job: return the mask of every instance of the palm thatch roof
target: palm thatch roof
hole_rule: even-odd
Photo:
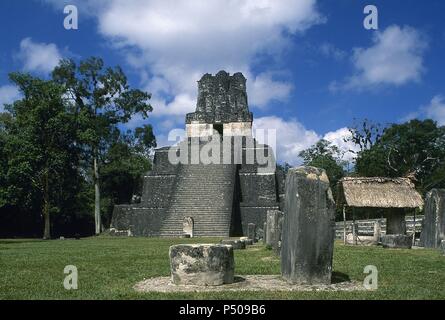
[[[424,203],[421,195],[415,190],[414,186],[410,180],[406,178],[362,177],[345,177],[339,181],[338,185],[339,189],[337,204],[341,206],[345,205],[351,207],[389,208],[422,208]]]

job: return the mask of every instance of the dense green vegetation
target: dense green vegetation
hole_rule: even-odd
[[[151,95],[137,89],[131,89],[123,72],[119,67],[112,68],[106,67],[100,58],[89,58],[77,64],[70,60],[62,60],[53,72],[51,78],[43,79],[22,73],[12,73],[9,80],[20,89],[21,98],[5,108],[6,112],[0,114],[0,237],[32,236],[46,239],[60,235],[89,235],[99,232],[109,225],[112,208],[115,203],[128,203],[134,194],[140,193],[142,177],[150,168],[149,151],[157,145],[151,126],[147,124],[125,132],[123,125],[136,115],[146,119],[152,108],[148,101]]]
[[[350,137],[345,138],[345,142],[350,142],[357,147],[358,151],[351,150],[355,155],[353,163],[348,163],[344,158],[344,152],[327,140],[320,140],[314,145],[300,153],[304,164],[325,169],[329,178],[334,195],[337,191],[337,182],[344,176],[379,177],[404,177],[409,178],[419,192],[424,195],[433,188],[445,188],[445,126],[439,126],[429,118],[424,120],[413,120],[400,124],[389,124],[384,127],[367,120],[361,122],[350,127]],[[370,211],[358,209],[359,215],[362,210],[370,218],[369,214],[381,214],[377,211]],[[338,208],[336,219],[342,219],[342,211]],[[350,218],[351,213],[347,211],[347,218]]]
[[[323,139],[317,142],[316,144],[305,150],[301,151],[299,155],[303,160],[304,165],[316,167],[325,169],[330,181],[331,187],[334,189],[338,182],[345,174],[346,161],[342,160],[343,155],[338,147],[334,145],[330,142]]]
[[[334,254],[334,280],[350,279],[362,282],[365,276],[362,271],[366,265],[374,265],[378,268],[379,276],[378,281],[379,287],[377,291],[343,292],[286,292],[174,293],[165,294],[151,293],[137,293],[132,288],[134,284],[146,278],[169,275],[168,249],[170,245],[182,243],[216,242],[220,239],[206,239],[110,238],[103,236],[78,240],[0,240],[0,299],[445,299],[445,273],[445,258],[436,250],[398,250],[376,247],[344,246],[340,243],[336,243]],[[279,258],[259,243],[244,250],[235,250],[236,274],[280,274]],[[66,265],[76,265],[79,273],[79,290],[65,290],[63,286],[64,275],[63,270]]]
[[[357,155],[355,170],[356,174],[363,176],[408,177],[414,181],[418,190],[424,193],[433,188],[445,187],[445,126],[439,127],[436,122],[426,118],[426,120],[413,120],[400,124],[392,124],[381,130],[376,124],[373,130],[369,129],[371,125],[364,123],[362,130],[352,128],[353,141],[361,147],[361,151]]]
[[[330,142],[322,139],[309,148],[299,153],[304,164],[324,168],[327,172],[333,186],[345,175],[349,175],[370,177],[374,176],[387,177],[408,177],[414,182],[419,190],[424,193],[432,188],[438,188],[445,187],[445,126],[439,126],[431,119],[413,120],[400,124],[389,124],[384,127],[367,120],[349,127],[350,137],[345,138],[345,142],[351,142],[360,150],[351,152],[355,153],[355,159],[351,166],[344,160],[342,151]]]

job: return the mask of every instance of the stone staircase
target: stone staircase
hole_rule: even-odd
[[[183,222],[185,217],[192,217],[194,221],[194,237],[201,237],[211,236],[218,237],[227,237],[230,233],[231,220],[232,214],[236,172],[236,165],[211,164],[207,165],[181,165],[177,179],[176,187],[171,200],[171,204],[167,211],[166,219],[164,220],[160,229],[159,236],[166,237],[176,237],[183,234]]]

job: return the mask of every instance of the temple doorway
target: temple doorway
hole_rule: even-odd
[[[220,136],[223,136],[223,124],[214,124],[213,127],[214,130],[217,131]]]
[[[188,236],[193,237],[194,223],[194,221],[192,217],[185,217],[183,223],[183,233],[186,235],[190,235]]]

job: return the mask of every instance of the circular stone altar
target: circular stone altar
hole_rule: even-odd
[[[170,247],[169,251],[171,274],[171,282],[176,285],[218,286],[224,284],[229,284],[234,282],[234,262],[233,247],[228,245],[216,244],[183,244]]]

